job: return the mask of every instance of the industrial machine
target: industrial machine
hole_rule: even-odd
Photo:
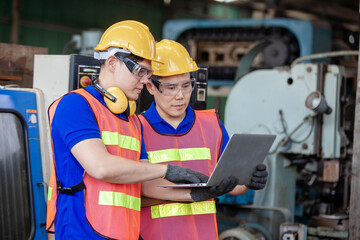
[[[42,92],[36,89],[14,88],[7,88],[0,85],[0,239],[12,239],[16,240],[25,239],[37,239],[35,240],[47,239],[47,235],[45,231],[46,213],[46,196],[47,188],[45,173],[50,171],[51,145],[47,142],[48,138],[48,134],[47,113],[44,107],[44,96]]]
[[[190,19],[170,20],[165,23],[163,29],[163,38],[178,41],[186,47],[192,58],[199,64],[209,66],[209,85],[215,86],[232,85],[236,75],[239,63],[243,56],[249,52],[257,43],[265,40],[270,42],[259,49],[259,56],[253,61],[251,61],[253,69],[266,68],[272,68],[278,66],[288,65],[296,58],[319,52],[325,52],[331,50],[331,29],[325,24],[317,24],[303,20],[280,18],[278,19],[243,19],[221,20],[198,20]]]
[[[254,202],[252,206],[242,206],[230,204],[222,204],[219,208],[220,224],[223,219],[229,221],[237,222],[244,230],[235,229],[241,233],[245,231],[249,234],[249,229],[267,239],[312,239],[308,236],[327,237],[331,239],[346,239],[347,235],[351,162],[355,88],[352,80],[346,77],[344,67],[335,65],[307,63],[288,67],[281,67],[268,70],[256,70],[239,79],[232,89],[228,97],[225,110],[225,125],[229,133],[253,133],[276,134],[277,137],[265,161],[269,171],[269,176],[266,188],[260,191],[255,191]],[[331,228],[325,231],[320,228],[326,226]],[[222,234],[228,236],[229,230],[225,230]],[[236,238],[234,239],[262,239],[261,238]],[[307,230],[298,225],[303,224]],[[219,239],[232,239],[224,237]]]

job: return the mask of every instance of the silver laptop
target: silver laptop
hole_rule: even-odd
[[[257,165],[263,162],[273,143],[277,135],[261,134],[233,134],[230,139],[218,161],[210,177],[206,183],[176,184],[178,185],[160,185],[160,187],[179,187],[183,188],[200,187],[209,187],[219,185],[223,179],[232,176],[239,178],[239,185],[246,185],[250,184],[252,174],[255,170]]]

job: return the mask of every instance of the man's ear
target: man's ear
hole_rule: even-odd
[[[118,60],[116,57],[112,55],[113,56],[108,57],[105,62],[105,66],[110,70],[108,71],[114,72],[116,68],[116,64]]]
[[[146,85],[148,92],[152,95],[154,95],[155,87],[150,81],[146,83]]]

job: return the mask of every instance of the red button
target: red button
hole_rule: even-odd
[[[85,76],[81,77],[80,81],[80,85],[85,88],[86,87],[90,85],[91,85],[91,80],[89,76]]]

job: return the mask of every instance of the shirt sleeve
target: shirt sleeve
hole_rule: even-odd
[[[229,140],[229,136],[226,129],[225,128],[224,124],[220,121],[220,125],[222,130],[223,136],[223,142],[222,146],[221,153],[223,152]]]
[[[71,93],[63,97],[60,101],[57,107],[52,124],[53,131],[57,131],[58,134],[65,144],[69,150],[78,143],[84,140],[94,138],[101,138],[100,130],[99,129],[93,113],[86,100],[80,95]]]

